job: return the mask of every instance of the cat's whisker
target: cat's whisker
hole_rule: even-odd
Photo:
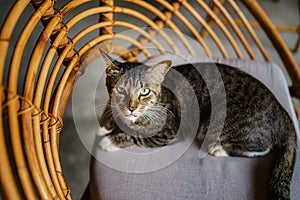
[[[109,111],[105,112],[102,114],[102,118],[108,118],[112,116],[114,114],[111,112],[107,112]]]
[[[149,119],[147,120],[151,123],[149,124],[153,124],[152,118],[150,116],[146,115],[142,116],[147,119]]]
[[[158,112],[154,110],[148,109],[149,110],[145,111],[144,115],[150,119],[151,123],[162,121],[160,120],[163,119],[166,117],[166,112],[161,113],[162,111],[161,109],[160,112]]]
[[[167,114],[167,111],[172,112],[170,111],[166,108],[161,106],[156,106],[158,107],[151,107],[150,110],[155,111],[157,113]]]
[[[143,117],[147,119],[152,125],[154,122],[153,115],[152,117],[151,113],[146,111],[143,115]]]
[[[158,111],[156,110],[162,111],[160,110],[166,111],[173,115],[174,115],[172,111],[167,108],[163,106],[157,105],[155,105],[150,108],[150,109],[154,110]]]
[[[152,115],[150,116],[154,116],[152,117],[156,119],[162,116],[160,113],[151,111],[149,113]]]

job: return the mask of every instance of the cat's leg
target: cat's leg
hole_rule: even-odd
[[[151,137],[137,137],[133,138],[136,145],[139,146],[151,148],[161,147],[174,143],[178,141],[178,138],[175,138],[177,132],[177,128],[175,127],[169,122],[169,123],[164,125],[163,129],[156,134]]]
[[[267,131],[260,131],[257,129],[244,128],[240,133],[232,137],[225,137],[222,144],[223,144],[224,149],[227,151],[229,155],[233,156],[254,157],[263,156],[267,154],[271,151],[273,145],[272,144],[272,138],[270,133],[269,135]],[[254,131],[252,133],[252,130],[256,130]]]
[[[229,155],[234,156],[252,157],[256,157],[263,156],[269,153],[271,150],[272,149],[271,146],[269,146],[253,147],[253,144],[249,144],[249,147],[247,144],[243,144],[244,146],[232,144],[227,144],[225,148],[226,148],[229,154]]]
[[[114,152],[120,150],[120,147],[116,146],[118,145],[113,144],[113,143],[108,136],[104,136],[100,141],[99,144],[98,144],[101,149],[109,152]]]
[[[267,155],[271,150],[271,145],[263,145],[257,146],[252,143],[247,143],[244,141],[239,144],[233,143],[224,143],[222,144],[218,142],[210,144],[208,147],[209,154],[210,154],[217,157],[239,156],[248,157],[255,157]]]
[[[99,147],[103,150],[111,152],[116,151],[118,151],[120,148],[113,144],[109,138],[108,135],[114,130],[112,129],[108,130],[105,126],[102,127],[100,126],[97,131],[97,133],[96,131],[97,136],[101,137],[101,139],[99,143]]]
[[[216,142],[217,143],[213,143],[208,146],[208,150],[209,154],[210,154],[217,157],[239,156],[248,157],[257,157],[266,155],[271,151],[271,147],[267,147],[263,149],[251,150],[249,148],[248,150],[246,145],[242,147],[241,145],[235,145],[229,144],[221,145],[220,143]]]
[[[96,134],[98,134],[96,135],[102,137],[107,135],[112,132],[112,129],[108,130],[108,129],[105,128],[107,127],[99,127]]]
[[[123,148],[135,145],[142,147],[146,147],[150,148],[161,147],[169,144],[173,141],[175,141],[174,139],[174,135],[175,135],[173,130],[166,128],[161,131],[157,134],[151,137],[137,137],[133,136],[120,132],[121,130],[117,128],[117,130],[109,131],[104,128],[101,129],[96,133],[103,136],[102,137],[99,143],[99,147],[103,150],[111,152],[120,150],[120,148]]]
[[[102,137],[99,143],[99,147],[103,150],[110,152],[112,152],[120,150],[122,148],[128,147],[133,145],[134,144],[131,136],[124,133],[119,133],[117,134],[112,134]]]
[[[242,152],[242,155],[246,157],[255,157],[267,155],[271,150],[271,148],[267,148],[266,150],[260,151],[248,151]]]
[[[228,123],[223,130],[222,134],[217,138],[217,142],[213,143],[214,144],[209,145],[209,152],[210,154],[218,157],[223,156],[233,156],[250,157],[254,157],[263,156],[267,154],[271,151],[272,147],[272,137],[268,130],[263,129],[256,126],[254,119],[252,124],[248,122],[245,126],[237,126],[234,122],[230,124]]]

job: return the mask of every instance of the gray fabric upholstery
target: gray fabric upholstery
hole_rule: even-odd
[[[234,199],[239,200],[250,199],[252,200],[267,199],[268,195],[268,183],[273,166],[275,156],[274,152],[263,157],[253,158],[234,157],[224,158],[218,158],[208,155],[199,158],[199,148],[195,142],[174,162],[161,169],[152,172],[144,173],[130,173],[117,170],[107,165],[107,162],[103,162],[104,157],[118,165],[127,165],[128,169],[136,164],[131,162],[126,163],[126,157],[117,157],[123,152],[104,152],[96,147],[100,139],[96,136],[94,152],[96,158],[92,158],[90,170],[90,195],[93,200],[134,200],[141,199],[145,200],[160,199],[164,200],[195,199],[219,200],[220,199],[230,200]],[[231,60],[227,61],[217,60],[218,61],[240,67],[265,83],[274,93],[293,118],[296,126],[298,126],[296,120],[294,111],[292,109],[290,99],[283,75],[277,66],[269,63],[248,61]],[[300,198],[300,152],[298,151],[292,183],[291,199],[295,200]],[[150,160],[145,157],[144,162],[138,164],[146,168],[152,164]],[[162,60],[167,57],[160,56],[156,60]],[[188,61],[197,62],[197,59],[192,58]],[[142,151],[135,147],[133,151]],[[156,61],[154,58],[150,63]]]

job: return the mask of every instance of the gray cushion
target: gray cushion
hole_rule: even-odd
[[[197,144],[193,143],[179,155],[174,150],[168,151],[161,151],[158,149],[144,149],[136,147],[122,150],[118,152],[104,152],[98,148],[99,138],[96,138],[93,155],[90,170],[90,195],[93,200],[107,199],[128,200],[142,199],[146,200],[151,199],[207,199],[211,200],[228,199],[267,199],[268,195],[268,183],[274,160],[274,154],[272,153],[264,157],[252,158],[235,157],[223,158],[216,158],[199,151]],[[296,127],[299,127],[292,106],[284,76],[280,69],[275,65],[270,63],[249,61],[231,60],[218,60],[216,61],[239,67],[256,77],[267,85],[271,91],[275,94],[279,101],[289,113],[293,119]],[[299,199],[300,195],[300,156],[298,153],[292,183],[291,199]],[[163,55],[146,62],[151,63],[167,59],[172,59],[174,65],[185,63],[177,59],[172,55]],[[189,57],[187,62],[195,62],[204,61],[197,58]],[[174,148],[181,148],[180,146],[170,145]]]

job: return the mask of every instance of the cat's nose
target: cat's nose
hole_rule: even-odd
[[[138,104],[137,101],[132,98],[130,98],[128,108],[132,113],[135,109],[136,110]]]
[[[129,109],[130,111],[134,111],[136,109],[136,105],[132,104],[133,105],[129,105]]]

